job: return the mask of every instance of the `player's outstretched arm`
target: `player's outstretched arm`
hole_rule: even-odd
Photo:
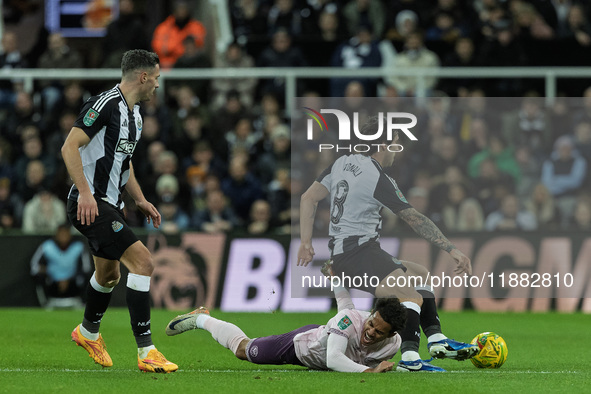
[[[447,252],[453,257],[457,264],[455,271],[458,274],[465,273],[470,274],[472,273],[470,259],[455,247],[443,234],[439,228],[428,218],[413,208],[408,208],[398,212],[397,215],[402,219],[419,235],[434,245]]]
[[[301,243],[298,251],[297,264],[299,266],[307,266],[313,259],[315,253],[312,244],[312,237],[314,220],[318,202],[326,197],[329,193],[326,187],[319,182],[315,181],[301,197],[300,210],[300,235]]]

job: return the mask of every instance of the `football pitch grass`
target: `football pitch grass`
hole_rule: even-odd
[[[179,371],[168,375],[141,373],[137,367],[136,350],[126,309],[109,309],[100,328],[114,363],[113,367],[104,369],[93,362],[85,351],[70,341],[70,333],[82,317],[83,311],[45,311],[41,309],[0,309],[0,393],[94,393],[166,393],[170,392],[221,393],[347,393],[366,392],[477,393],[500,392],[505,393],[588,392],[591,379],[591,359],[585,349],[588,345],[590,316],[581,314],[561,314],[509,313],[501,314],[466,312],[441,314],[445,334],[456,339],[468,341],[480,332],[495,331],[505,339],[509,349],[507,362],[499,370],[484,370],[475,368],[470,361],[434,360],[434,364],[446,369],[448,373],[417,373],[351,374],[311,371],[301,367],[287,365],[279,366],[254,365],[238,359],[212,339],[209,333],[199,330],[172,337],[165,336],[164,327],[176,312],[152,310],[152,328],[154,342],[167,358],[179,365]],[[306,324],[324,324],[334,314],[238,313],[211,312],[213,316],[235,323],[251,337],[283,333]],[[424,336],[421,345],[421,357],[428,358]]]

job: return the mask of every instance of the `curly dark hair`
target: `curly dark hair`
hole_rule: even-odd
[[[372,313],[378,312],[383,320],[391,326],[390,334],[401,331],[405,327],[407,312],[405,307],[401,304],[397,298],[380,298],[376,300]]]
[[[159,59],[156,53],[140,49],[136,49],[127,51],[123,54],[121,65],[122,73],[123,77],[127,75],[131,72],[139,70],[151,69],[159,64]]]

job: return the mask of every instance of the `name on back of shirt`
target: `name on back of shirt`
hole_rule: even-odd
[[[354,176],[356,177],[362,173],[362,172],[361,168],[357,165],[349,163],[346,163],[343,169],[343,171],[347,171],[353,173]]]

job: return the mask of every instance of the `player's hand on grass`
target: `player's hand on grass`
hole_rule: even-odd
[[[95,221],[95,217],[99,215],[97,202],[92,194],[89,190],[88,192],[80,193],[78,199],[77,215],[77,219],[81,222],[82,225],[89,225]]]
[[[459,275],[465,273],[471,276],[472,272],[471,262],[469,258],[465,255],[457,248],[451,251],[450,254],[453,257],[457,264],[457,266],[453,272]]]
[[[314,249],[311,243],[301,243],[301,244],[298,251],[297,260],[297,266],[303,266],[305,267],[312,261],[315,254]]]
[[[161,216],[157,209],[151,203],[146,200],[141,201],[136,201],[136,205],[141,212],[145,215],[148,223],[152,222],[154,228],[159,228],[161,221]]]
[[[370,368],[364,371],[364,372],[369,373],[379,373],[391,371],[395,363],[387,361],[382,361],[378,366],[374,368]]]

